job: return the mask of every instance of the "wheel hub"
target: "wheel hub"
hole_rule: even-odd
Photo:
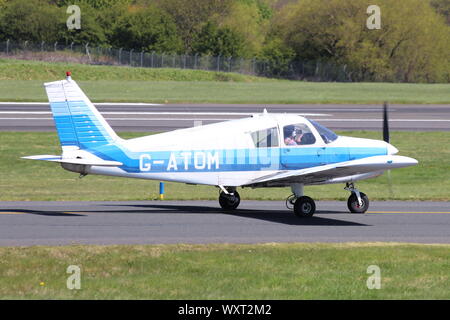
[[[311,210],[312,209],[311,204],[307,203],[303,203],[301,209],[302,207],[302,211],[306,213],[309,213]]]

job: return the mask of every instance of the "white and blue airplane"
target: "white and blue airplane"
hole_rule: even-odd
[[[219,204],[225,210],[235,210],[241,202],[237,187],[291,187],[292,193],[285,202],[298,217],[311,217],[315,212],[316,206],[314,200],[304,194],[304,185],[343,183],[351,194],[347,201],[350,212],[365,213],[369,206],[368,197],[354,186],[354,182],[378,176],[387,170],[417,165],[418,161],[412,158],[396,155],[399,151],[389,143],[386,110],[384,114],[385,141],[339,136],[332,131],[316,122],[297,115],[264,113],[248,118],[228,121],[125,140],[118,136],[79,87],[68,71],[66,80],[44,83],[62,150],[62,156],[44,155],[24,157],[26,159],[41,160],[60,163],[64,169],[78,173],[82,176],[89,174],[103,175],[216,186],[219,190]]]

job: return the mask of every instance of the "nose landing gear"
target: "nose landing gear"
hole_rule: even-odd
[[[347,204],[348,208],[351,213],[364,213],[368,210],[369,206],[369,200],[366,194],[365,194],[361,192],[357,189],[355,188],[353,183],[347,183],[345,188],[344,189],[351,192],[351,194],[349,198],[348,199]]]

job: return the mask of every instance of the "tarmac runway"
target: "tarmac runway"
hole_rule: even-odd
[[[233,104],[162,104],[103,103],[95,105],[116,131],[159,132],[251,116],[256,113],[260,113],[266,108],[268,112],[300,114],[312,119],[317,120],[322,124],[334,130],[381,130],[382,124],[382,105],[336,104],[301,104],[291,105],[281,104],[277,105]],[[389,117],[391,130],[426,131],[450,131],[450,105],[410,105],[392,104],[389,109]],[[47,103],[23,103],[1,102],[0,107],[0,131],[54,131],[54,124],[50,108]]]
[[[450,204],[446,202],[427,202],[373,201],[367,214],[348,214],[345,202],[327,201],[317,201],[317,214],[311,219],[300,219],[294,216],[292,212],[285,208],[283,201],[247,201],[243,200],[239,209],[231,213],[223,212],[216,201],[144,201],[122,202],[0,202],[0,246],[58,245],[79,244],[155,244],[178,243],[257,243],[280,242],[372,242],[376,241],[391,242],[439,243],[450,243]]]

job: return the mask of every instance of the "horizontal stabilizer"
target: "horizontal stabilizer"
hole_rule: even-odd
[[[54,162],[63,163],[94,166],[102,166],[111,167],[124,165],[120,162],[114,161],[109,161],[98,159],[92,159],[72,158],[64,159],[60,156],[50,155],[36,155],[34,156],[30,156],[22,157],[23,159],[38,160]]]

